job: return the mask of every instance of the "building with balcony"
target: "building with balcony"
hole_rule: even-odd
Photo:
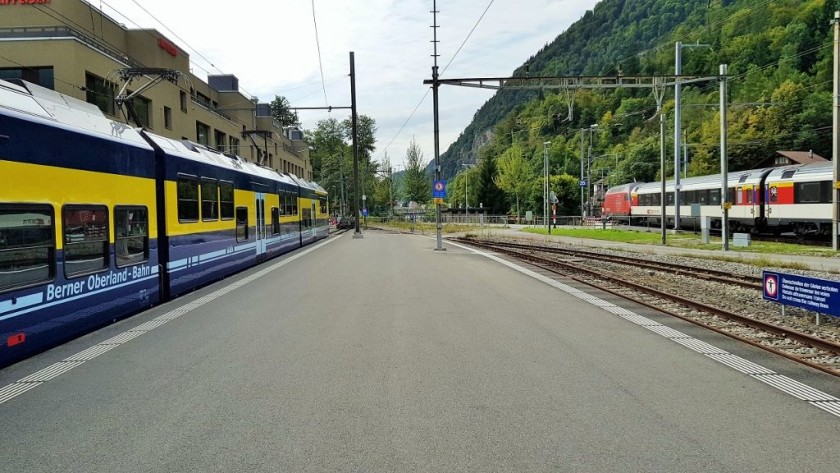
[[[269,105],[240,92],[237,76],[231,75],[210,75],[206,82],[190,72],[189,54],[155,29],[129,29],[84,0],[0,1],[0,79],[23,79],[94,104],[113,119],[145,127],[154,133],[174,139],[186,139],[312,181],[313,175],[307,144],[296,127],[283,128],[272,117]],[[177,80],[164,80],[145,90],[140,88],[156,77],[154,70],[177,70]],[[126,113],[127,107],[119,108],[114,100],[125,87],[124,95],[137,91],[142,91],[129,102],[135,114]],[[124,71],[134,71],[135,75],[129,77]]]

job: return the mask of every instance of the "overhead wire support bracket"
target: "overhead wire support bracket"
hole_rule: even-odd
[[[123,68],[118,71],[118,74],[123,83],[120,91],[114,99],[118,108],[126,114],[126,118],[132,120],[139,125],[143,126],[133,106],[133,99],[161,82],[165,80],[177,84],[178,80],[181,76],[181,72],[173,69],[159,68]],[[136,90],[127,95],[126,93],[129,85],[138,77],[144,77],[149,80]]]

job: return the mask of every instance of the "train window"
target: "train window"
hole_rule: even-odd
[[[248,207],[236,207],[236,236],[237,242],[246,241],[249,239],[248,216]]]
[[[749,176],[749,174],[743,174],[739,179],[739,183],[742,183],[746,181]]]
[[[230,220],[234,219],[234,188],[232,183],[221,180],[219,190],[221,204],[220,208],[221,220]]]
[[[746,196],[746,200],[748,204],[752,204],[754,201],[754,190],[750,188],[745,189]]]
[[[738,187],[736,188],[735,199],[735,203],[738,204],[742,204],[743,202],[743,189],[742,187]]]
[[[69,278],[104,270],[108,268],[109,239],[108,216],[108,209],[104,206],[66,206],[63,210],[64,246],[64,261],[65,275]]]
[[[769,202],[774,203],[778,201],[778,188],[775,186],[769,186],[767,192],[768,190],[769,198]]]
[[[782,179],[787,179],[793,177],[794,173],[795,175],[796,170],[795,169],[793,170],[788,170],[783,172],[781,176]]]
[[[280,190],[279,195],[279,211],[280,215],[286,215],[286,203],[287,197],[285,192]]]
[[[320,201],[320,213],[326,215],[328,212],[327,203],[327,199],[325,198],[321,198]]]
[[[114,210],[115,240],[115,251],[116,267],[123,267],[148,261],[149,247],[148,216],[148,209],[144,207],[129,207],[117,206]]]
[[[795,183],[794,188],[794,203],[820,203],[820,197],[821,187],[819,182],[802,182],[800,183]]]
[[[667,201],[667,205],[674,205],[674,193],[672,192],[670,192],[666,194]]]
[[[720,199],[721,192],[720,189],[712,189],[709,193],[709,204],[712,205],[720,205],[721,202]]]
[[[198,181],[195,177],[179,176],[177,182],[178,216],[179,222],[197,222],[199,218],[199,186]]]
[[[55,273],[54,213],[51,206],[44,205],[8,204],[0,204],[0,291],[24,287],[54,279]]]
[[[272,234],[277,235],[281,233],[281,228],[279,218],[280,212],[278,207],[271,207],[271,214]]]
[[[821,190],[820,191],[821,195],[820,202],[823,203],[832,203],[832,198],[833,192],[832,181],[820,181]]]
[[[218,206],[219,208],[218,197],[218,184],[216,180],[210,179],[202,179],[201,186],[201,201],[202,221],[218,221],[219,217]]]

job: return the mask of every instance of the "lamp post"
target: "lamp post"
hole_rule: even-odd
[[[551,233],[550,232],[550,223],[548,217],[549,188],[549,177],[548,154],[548,146],[552,143],[549,141],[544,142],[544,143],[544,193],[543,197],[544,205],[544,220],[546,224],[547,228],[547,232]]]
[[[591,170],[591,160],[593,144],[593,138],[594,130],[598,127],[597,123],[590,126],[590,137],[589,152],[588,154],[589,158],[587,161],[587,201],[589,209],[588,210],[588,215],[592,216],[593,212],[592,201],[592,193]]]
[[[469,169],[474,165],[467,163],[463,163],[460,165],[466,168],[465,173],[465,214],[468,218],[469,216],[468,192],[468,179]]]
[[[589,172],[589,160],[592,156],[592,132],[599,126],[597,124],[589,125],[589,128],[581,128],[580,131],[580,207],[580,216],[582,220],[586,215],[586,206],[584,203],[584,187],[586,187],[586,197],[589,198],[589,181],[583,171],[583,160],[587,159],[586,163],[587,173]],[[586,158],[585,153],[585,146],[583,139],[583,134],[589,130],[589,159]]]

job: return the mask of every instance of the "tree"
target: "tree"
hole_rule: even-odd
[[[273,118],[282,126],[286,126],[297,125],[299,122],[297,112],[291,110],[289,102],[284,96],[275,96],[275,99],[270,104],[271,113]]]
[[[413,201],[422,204],[427,203],[431,197],[431,181],[425,172],[423,160],[423,153],[416,141],[412,138],[406,153],[406,168],[403,183],[405,197],[409,202]]]
[[[523,159],[519,146],[515,145],[507,150],[498,160],[498,164],[499,174],[493,179],[497,186],[504,191],[514,195],[516,199],[516,216],[518,223],[520,214],[519,205],[520,195],[524,194],[530,185],[531,172],[527,162]]]

